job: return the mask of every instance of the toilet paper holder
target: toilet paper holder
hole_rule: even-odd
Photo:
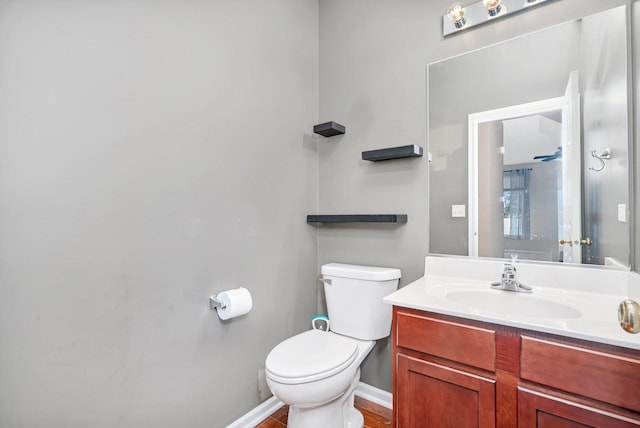
[[[218,301],[217,294],[209,297],[210,309],[213,310],[217,308],[223,309],[227,306],[223,303],[225,302]]]
[[[253,304],[251,295],[248,289],[241,287],[237,287],[239,288],[222,291],[210,296],[209,301],[210,309],[213,310],[215,309],[219,318],[224,321],[237,317],[245,315],[252,309]]]

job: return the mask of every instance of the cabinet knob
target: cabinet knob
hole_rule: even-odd
[[[636,302],[632,300],[626,300],[620,303],[618,311],[618,317],[621,327],[626,331],[630,333],[636,334],[640,332],[640,305]]]

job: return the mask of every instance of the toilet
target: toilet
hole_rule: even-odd
[[[392,308],[381,299],[396,290],[401,273],[399,269],[331,263],[322,266],[321,270],[331,331],[313,329],[296,335],[276,345],[266,358],[266,372],[267,384],[274,395],[289,406],[288,428],[363,428],[363,416],[354,406],[354,393],[360,378],[360,365],[375,344],[375,340],[389,336],[391,328]]]

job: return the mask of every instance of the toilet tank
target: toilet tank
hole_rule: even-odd
[[[321,271],[324,284],[325,294],[331,330],[340,334],[362,340],[377,340],[388,336],[391,330],[392,306],[383,302],[383,298],[397,289],[401,273],[400,269],[333,263],[322,265]]]

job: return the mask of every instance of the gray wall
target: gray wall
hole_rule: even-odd
[[[427,65],[465,52],[619,5],[631,3],[626,0],[565,0],[551,2],[524,13],[443,39],[441,32],[441,17],[451,4],[451,0],[372,0],[320,0],[320,41],[319,116],[321,120],[335,120],[347,126],[347,132],[343,137],[322,142],[319,148],[320,207],[323,212],[400,212],[408,214],[408,224],[397,227],[357,227],[321,228],[319,232],[319,264],[330,261],[350,262],[399,267],[403,273],[402,286],[424,275],[423,263],[429,247],[427,196],[428,167],[426,158],[393,161],[377,164],[360,161],[360,151],[409,144],[426,145],[427,88],[426,83]],[[376,348],[363,365],[363,381],[391,391],[390,350],[385,341]]]
[[[48,1],[0,1],[0,427],[222,427],[256,406],[269,392],[258,390],[258,374],[270,349],[284,338],[305,329],[316,308],[317,247],[316,228],[305,224],[305,214],[317,211],[317,142],[310,134],[317,117],[318,3],[314,0],[237,1],[141,0],[122,2],[74,0]],[[212,292],[243,285],[253,293],[254,309],[245,317],[222,323],[207,305]]]

